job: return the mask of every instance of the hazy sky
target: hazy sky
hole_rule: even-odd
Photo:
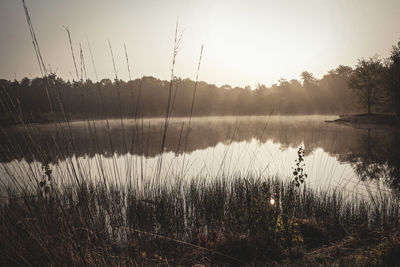
[[[127,46],[133,76],[151,75],[163,79],[169,79],[176,18],[179,17],[180,28],[184,29],[182,45],[177,58],[176,76],[194,79],[201,45],[205,43],[200,79],[218,85],[229,84],[235,86],[254,85],[258,83],[271,84],[282,78],[298,80],[300,72],[307,70],[319,77],[340,64],[354,66],[358,58],[378,55],[388,57],[391,47],[400,39],[400,0],[316,0],[312,1],[258,0],[237,1],[185,0],[136,1],[132,0],[111,1],[107,0],[26,0],[45,62],[59,75],[68,79],[75,73],[69,48],[68,37],[62,25],[69,26],[78,60],[79,42],[82,42],[89,77],[94,77],[86,40],[86,33],[89,38],[100,78],[113,78],[113,68],[107,41],[111,41],[116,59],[118,75],[124,80],[128,78],[123,47],[124,41]],[[0,78],[38,77],[39,71],[21,2],[17,0],[0,0]]]

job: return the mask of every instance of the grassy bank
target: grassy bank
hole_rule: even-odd
[[[332,122],[336,123],[345,124],[360,125],[373,127],[376,126],[384,126],[399,127],[400,125],[400,121],[398,117],[394,114],[373,113],[369,114],[365,113],[366,114],[347,114],[339,115],[339,119],[338,119],[331,121],[326,121],[328,122]]]
[[[399,207],[396,199],[385,197],[375,204],[359,200],[346,201],[341,193],[316,191],[308,188],[298,188],[274,178],[264,179],[253,177],[216,178],[209,183],[201,179],[185,183],[163,184],[149,184],[140,189],[123,185],[86,184],[58,189],[52,188],[49,193],[15,192],[2,188],[2,195],[8,194],[8,198],[2,198],[0,210],[0,262],[1,266],[18,265],[46,266],[59,264],[76,265],[181,265],[204,264],[253,265],[268,264],[326,265],[335,264],[358,265],[383,264],[392,265],[399,261],[400,238],[398,229],[400,221]]]

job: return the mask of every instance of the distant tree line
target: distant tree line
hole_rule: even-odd
[[[248,86],[243,88],[224,85],[220,87],[204,82],[198,82],[193,115],[197,116],[218,115],[253,115],[280,114],[334,114],[367,111],[372,112],[400,112],[400,41],[398,46],[393,46],[390,58],[384,60],[374,57],[367,60],[361,59],[354,69],[342,65],[330,71],[320,79],[315,78],[312,73],[305,71],[300,75],[300,81],[295,79],[289,80],[281,79],[270,87],[260,84],[253,90]],[[45,114],[65,114],[73,118],[81,116],[108,117],[119,117],[121,112],[123,116],[128,117],[136,116],[155,117],[164,115],[166,106],[168,100],[169,82],[147,76],[127,82],[120,80],[103,79],[97,83],[90,80],[82,81],[66,81],[52,74],[46,77],[30,79],[24,78],[20,81],[0,80],[1,107],[1,119],[11,115],[20,114],[28,118],[39,118]],[[191,102],[195,85],[194,81],[188,79],[174,78],[171,105],[171,116],[186,116],[190,114]]]

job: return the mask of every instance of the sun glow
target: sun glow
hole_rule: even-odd
[[[299,79],[299,75],[306,70],[312,72],[318,79],[340,64],[354,66],[358,58],[376,54],[386,57],[389,53],[388,47],[397,41],[400,31],[397,21],[398,2],[382,4],[379,0],[361,4],[357,1],[270,1],[252,0],[246,1],[224,0],[185,1],[185,5],[179,0],[164,1],[153,4],[148,1],[121,1],[117,6],[113,1],[96,0],[96,13],[91,12],[94,4],[80,1],[76,6],[67,1],[38,1],[32,8],[32,14],[44,59],[59,76],[70,79],[74,69],[66,34],[62,27],[64,24],[70,28],[76,51],[80,41],[83,46],[83,51],[88,62],[89,53],[85,36],[89,35],[98,73],[100,78],[110,78],[114,76],[107,40],[111,42],[113,46],[118,74],[121,79],[128,80],[123,44],[126,44],[132,67],[132,77],[152,76],[165,80],[169,80],[175,23],[178,16],[180,29],[184,29],[182,45],[177,58],[176,75],[181,77],[194,79],[201,45],[204,43],[203,61],[200,76],[201,80],[219,85],[245,86],[249,85],[254,88],[257,83],[269,85],[277,82],[280,78],[291,79]],[[0,30],[1,36],[9,36],[3,40],[0,58],[9,64],[0,66],[0,76],[10,78],[40,75],[39,69],[35,69],[36,59],[33,54],[24,18],[18,3],[4,1],[0,5],[1,17]],[[93,78],[93,70],[88,66],[89,77]],[[50,8],[53,12],[45,13],[41,11]]]

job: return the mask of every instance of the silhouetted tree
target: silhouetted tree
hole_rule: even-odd
[[[395,111],[397,115],[400,115],[400,40],[397,45],[398,46],[393,46],[389,60],[388,69],[388,93],[392,103],[394,110]]]
[[[355,91],[359,98],[360,104],[366,108],[367,106],[368,114],[371,114],[371,110],[373,106],[379,103],[380,97],[382,97],[383,92],[384,76],[384,68],[381,60],[376,56],[374,56],[367,60],[363,59],[359,60],[348,82],[349,86]]]
[[[313,74],[307,71],[303,71],[300,76],[303,81],[303,86],[306,87],[311,86],[309,85],[314,85],[316,83],[316,79]]]
[[[337,74],[343,77],[348,78],[351,76],[353,69],[351,67],[342,65],[338,65],[340,66],[335,69],[337,70],[335,70]]]

